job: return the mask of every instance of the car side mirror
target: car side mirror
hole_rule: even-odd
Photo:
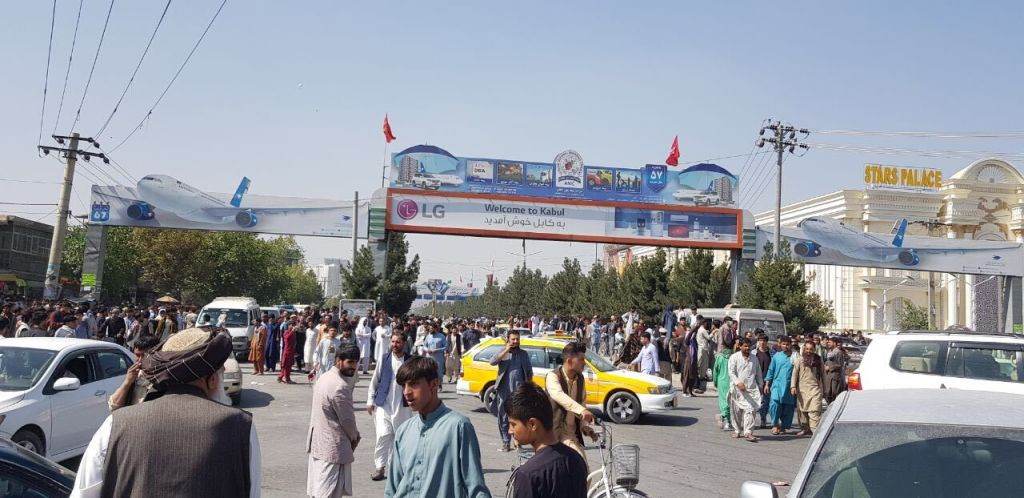
[[[772,485],[770,483],[757,481],[746,481],[741,484],[740,495],[741,498],[780,498],[777,489]]]
[[[53,389],[56,391],[73,391],[78,389],[82,386],[80,380],[76,377],[61,377],[54,382]]]

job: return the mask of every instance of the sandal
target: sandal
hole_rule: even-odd
[[[760,439],[752,434],[749,434],[744,438],[749,442],[756,442]]]
[[[735,439],[739,439],[740,438],[740,434],[737,432],[735,432],[730,436]]]
[[[773,429],[772,427],[771,434],[774,435],[779,435],[784,433],[778,429],[780,428],[775,427]]]

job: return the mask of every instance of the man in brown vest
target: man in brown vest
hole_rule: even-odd
[[[554,431],[562,443],[572,448],[580,454],[586,463],[586,458],[582,436],[586,434],[596,441],[596,435],[588,425],[595,422],[594,416],[585,406],[586,397],[585,380],[582,374],[585,364],[586,345],[578,342],[569,342],[562,349],[563,364],[546,375],[546,390],[551,399],[554,414],[553,423]]]
[[[93,437],[82,458],[76,478],[73,496],[88,497],[146,497],[159,496],[260,497],[260,447],[250,413],[230,407],[222,385],[223,365],[232,350],[230,335],[223,331],[193,328],[172,335],[161,348],[143,359],[143,373],[156,390],[142,403],[122,408],[112,413]]]

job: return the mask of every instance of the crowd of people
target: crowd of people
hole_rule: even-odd
[[[699,396],[714,388],[718,399],[718,426],[736,438],[758,441],[753,430],[770,428],[772,434],[788,434],[796,417],[800,436],[814,433],[824,407],[843,391],[849,358],[842,343],[864,341],[858,333],[841,338],[819,335],[770,337],[759,329],[740,331],[737,322],[727,317],[720,321],[701,317],[695,308],[668,308],[658,322],[646,320],[634,309],[612,317],[509,317],[504,320],[388,316],[384,310],[362,318],[337,309],[308,308],[298,313],[264,314],[254,322],[249,355],[255,375],[276,374],[278,382],[293,384],[292,371],[304,372],[314,387],[307,443],[307,493],[311,496],[352,496],[356,487],[352,472],[355,449],[361,443],[353,394],[360,372],[370,375],[365,408],[374,426],[373,472],[367,478],[385,482],[386,496],[475,497],[492,496],[484,481],[476,430],[466,417],[446,407],[438,395],[458,378],[461,355],[489,337],[502,336],[506,345],[490,362],[498,369],[494,396],[489,402],[502,442],[500,451],[531,447],[534,456],[516,468],[508,482],[508,497],[586,496],[588,468],[584,437],[596,438],[594,414],[585,407],[586,378],[582,375],[588,347],[620,366],[677,382],[683,396]],[[218,496],[259,495],[259,440],[249,414],[230,409],[222,386],[223,364],[232,353],[231,338],[222,327],[225,317],[197,316],[195,307],[105,307],[36,301],[5,303],[0,311],[0,334],[4,337],[82,337],[116,342],[132,349],[138,359],[108,403],[112,414],[93,438],[80,465],[74,496],[137,496],[139,486]],[[544,388],[534,384],[530,358],[520,345],[521,335],[539,335],[550,331],[575,338],[563,347],[563,364],[546,375]],[[157,468],[154,458],[171,458],[190,469],[226,468],[234,478],[230,485],[205,483]],[[183,433],[196,440],[198,451],[170,442]],[[132,424],[144,419],[160,431],[131,431]],[[171,422],[182,413],[199,414],[183,426]],[[168,453],[159,457],[144,448],[165,448]]]

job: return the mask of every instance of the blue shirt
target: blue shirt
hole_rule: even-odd
[[[385,493],[385,497],[422,498],[490,498],[491,494],[485,484],[477,436],[471,422],[464,416],[451,410],[442,403],[434,411],[424,417],[415,415],[399,426],[392,450],[392,463],[388,467],[388,477]]]
[[[444,365],[444,354],[448,344],[446,337],[442,334],[438,333],[433,333],[426,336],[424,343],[425,347],[428,351],[429,355],[437,361],[440,365]]]
[[[779,351],[773,356],[767,373],[764,380],[771,383],[771,400],[783,404],[795,404],[795,399],[790,390],[791,377],[793,368],[792,363],[791,356]]]

